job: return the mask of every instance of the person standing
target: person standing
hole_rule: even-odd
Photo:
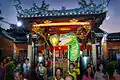
[[[13,80],[13,70],[15,67],[15,65],[13,61],[11,60],[7,63],[6,68],[6,78],[5,76],[6,80]]]
[[[22,76],[22,73],[21,64],[22,63],[18,62],[16,68],[14,70],[14,79],[17,80],[21,80]]]
[[[55,80],[64,80],[62,77],[62,72],[61,68],[57,68],[56,71],[56,75],[54,79]]]
[[[109,80],[109,78],[108,73],[104,71],[104,68],[102,63],[101,63],[97,66],[97,70],[94,76],[94,80]]]
[[[65,80],[74,80],[74,77],[70,75],[69,75],[65,77]]]
[[[30,66],[31,68],[29,61],[29,59],[26,59],[24,64],[23,65],[23,72],[24,78],[28,78],[28,76],[30,72]]]
[[[19,70],[21,74],[22,69],[21,68],[21,63],[19,62],[17,63],[16,64],[16,69],[15,67],[14,72],[15,70]]]
[[[5,72],[3,64],[3,62],[1,62],[0,65],[0,80],[5,80]]]
[[[6,74],[6,68],[7,64],[7,60],[6,57],[3,61],[3,64],[5,71]]]
[[[51,75],[51,71],[50,66],[51,68],[51,62],[49,58],[46,60],[45,61],[45,66],[47,69],[47,77],[50,77]]]
[[[42,80],[46,80],[46,69],[41,62],[36,69],[37,74],[38,78],[40,78]]]
[[[74,70],[75,66],[73,63],[70,63],[69,70],[67,74],[68,75],[70,75],[74,77],[74,80],[77,80],[76,73]]]
[[[92,75],[92,71],[90,70],[92,70],[90,66],[87,68],[82,80],[93,80]]]
[[[77,80],[80,80],[80,65],[79,61],[75,62],[77,63],[75,71],[77,76]]]
[[[114,69],[113,76],[114,77],[110,80],[120,80],[120,71],[118,69]]]

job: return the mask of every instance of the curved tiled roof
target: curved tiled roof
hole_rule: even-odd
[[[27,37],[25,32],[24,29],[21,29],[17,30],[11,30],[7,33],[14,38],[15,38],[15,42],[27,42]]]
[[[0,27],[0,34],[3,38],[3,36],[9,39],[14,41],[15,39],[6,33],[5,29],[4,29]]]
[[[107,37],[107,41],[120,41],[120,32],[116,33],[109,33]]]
[[[11,37],[7,32],[3,31],[2,30],[3,35],[12,40],[15,41],[15,38]]]
[[[6,31],[8,30],[2,30],[1,28],[0,33],[1,35],[13,41],[14,42],[27,42],[27,37],[25,33],[21,32],[18,33],[16,30]]]
[[[59,10],[48,10],[49,6],[49,4],[46,4],[45,1],[43,1],[41,7],[38,7],[36,3],[33,2],[33,6],[29,9],[24,9],[22,8],[20,0],[14,0],[14,5],[17,11],[17,17],[24,17],[22,18],[27,17],[25,18],[29,17],[27,18],[32,17],[40,17],[55,16],[64,16],[79,15],[85,15],[94,14],[98,14],[103,13],[107,11],[107,10],[106,6],[107,7],[106,3],[99,4],[97,5],[91,0],[92,2],[91,1],[88,5],[86,2],[86,5],[83,1],[83,0],[80,1],[82,2],[79,2],[79,5],[81,5],[81,7],[73,9],[71,9],[65,10],[67,9]]]

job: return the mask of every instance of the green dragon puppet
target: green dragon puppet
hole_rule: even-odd
[[[67,44],[68,46],[68,52],[70,61],[76,61],[80,56],[80,49],[78,41],[76,35],[73,33],[68,33],[60,35],[59,40],[60,41],[59,46],[63,46]]]

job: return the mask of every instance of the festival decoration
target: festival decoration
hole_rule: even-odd
[[[69,53],[70,57],[69,55],[71,61],[76,61],[80,56],[80,52],[79,45],[77,40],[74,40],[69,46]]]
[[[75,35],[72,35],[75,33],[69,33],[61,35],[59,40],[60,40],[59,46],[63,46],[70,43],[75,40],[77,39]]]
[[[14,62],[13,61],[9,61],[7,65],[6,66],[6,73],[7,71],[6,76],[6,80],[13,80],[13,74],[12,76],[13,70],[15,67]]]
[[[54,35],[50,37],[50,43],[54,46],[56,46],[58,44],[59,40],[57,35]]]
[[[33,32],[39,35],[43,38],[47,45],[49,45],[49,42],[48,44],[47,39],[44,34],[45,32],[44,33],[44,28],[39,27],[35,26],[32,28],[32,32]]]
[[[42,26],[40,27],[47,26],[63,26],[67,25],[65,26],[70,25],[90,25],[90,22],[74,22],[70,21],[72,22],[66,22],[54,23],[46,23],[42,24],[44,23],[40,24],[35,24],[32,26],[37,27]]]
[[[80,52],[79,54],[80,50],[80,49],[76,35],[73,33],[69,33],[61,35],[59,40],[60,40],[59,46],[63,46],[67,44],[69,48],[68,47],[69,53],[68,52],[69,56],[69,57],[71,61],[76,61],[79,56],[80,58]]]
[[[88,34],[91,30],[91,26],[82,26],[78,28],[76,34],[76,35],[80,35],[78,37],[83,40],[84,39],[85,39]]]
[[[59,40],[57,35],[52,35],[50,38],[50,42],[54,48],[53,53],[53,77],[55,77],[55,46],[58,44]]]
[[[80,6],[80,8],[71,9],[65,10],[67,9],[57,10],[48,10],[49,8],[49,4],[46,4],[44,0],[42,1],[42,5],[39,7],[34,1],[31,8],[29,9],[23,9],[23,6],[22,8],[20,0],[14,0],[14,5],[17,11],[17,15],[18,13],[17,17],[36,17],[51,16],[70,15],[87,14],[97,14],[102,13],[107,11],[107,10],[106,6],[107,7],[110,0],[104,0],[104,2],[100,4],[98,4],[98,5],[93,2],[93,0],[90,0],[90,3],[88,3],[84,0],[79,1],[78,3]]]

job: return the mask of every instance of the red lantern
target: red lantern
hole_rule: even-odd
[[[80,49],[82,52],[85,48],[85,46],[83,45],[82,46],[81,44]]]
[[[91,45],[87,45],[87,50],[92,50],[92,46]]]

